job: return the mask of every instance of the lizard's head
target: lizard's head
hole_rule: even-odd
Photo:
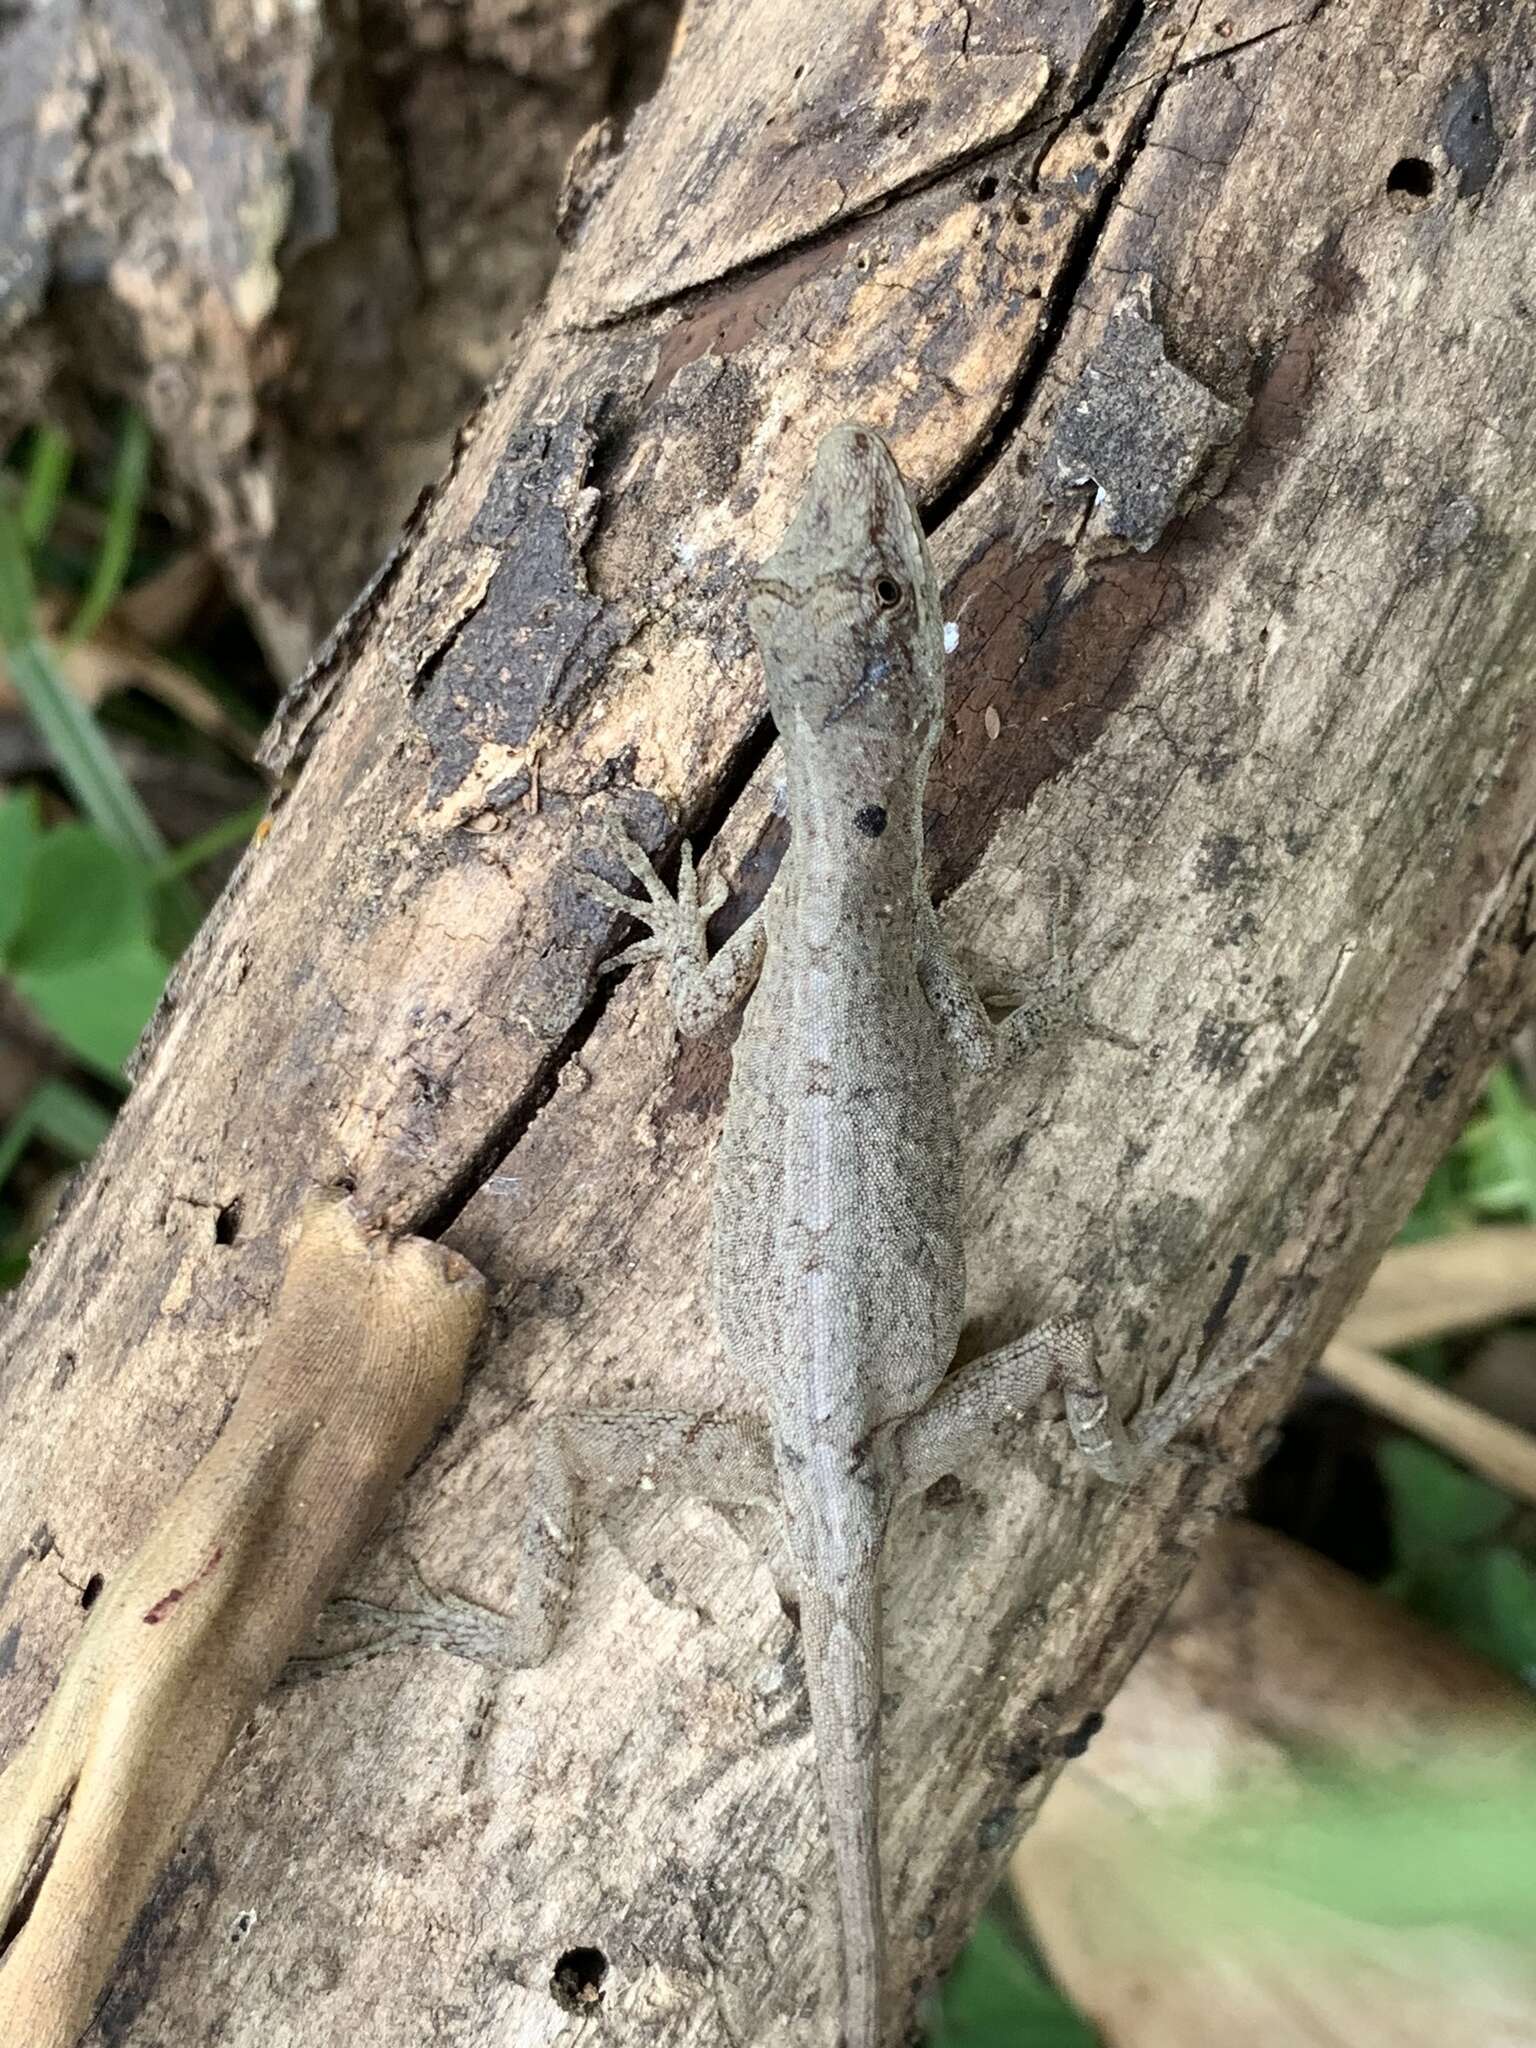
[[[766,561],[750,587],[749,616],[763,656],[769,700],[781,732],[800,722],[828,740],[892,740],[906,757],[926,757],[942,716],[943,631],[938,590],[919,520],[895,461],[880,435],[865,427],[845,424],[830,431],[820,443],[802,504],[777,551]]]

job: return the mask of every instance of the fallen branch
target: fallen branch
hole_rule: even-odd
[[[664,865],[683,832],[734,891],[722,926],[761,899],[782,847],[775,754],[742,612],[748,574],[776,546],[825,428],[859,418],[886,433],[927,514],[955,647],[926,835],[946,926],[984,986],[1028,988],[1056,956],[1071,984],[1066,1026],[965,1102],[969,1357],[1055,1313],[1088,1315],[1123,1408],[1142,1373],[1249,1351],[1285,1299],[1313,1356],[1367,1278],[1530,999],[1536,759],[1531,733],[1536,587],[1524,547],[1536,470],[1530,158],[1507,140],[1528,82],[1524,16],[1450,14],[1424,0],[1305,10],[1248,41],[1209,6],[747,0],[691,9],[668,73],[594,191],[546,305],[459,440],[452,469],[273,737],[290,786],[177,979],[126,1108],[12,1308],[1,1385],[0,1728],[14,1740],[50,1689],[76,1616],[49,1545],[80,1575],[131,1554],[170,1463],[186,1468],[216,1432],[227,1391],[207,1362],[266,1313],[293,1207],[294,1168],[354,1180],[368,1212],[463,1250],[499,1293],[494,1339],[457,1418],[401,1492],[405,1551],[430,1586],[506,1611],[536,1410],[627,1406],[710,1412],[732,1401],[702,1293],[709,1160],[727,1073],[723,1046],[679,1047],[650,982],[597,976],[624,936],[574,874],[615,817]],[[824,2044],[837,1998],[836,1923],[795,1632],[759,1525],[644,1499],[595,1550],[550,1663],[506,1675],[421,1649],[289,1693],[258,1710],[260,1768],[222,1773],[113,1993],[116,2031],[170,2037],[536,2048],[591,2005],[660,2048]],[[897,2010],[948,1964],[1036,1802],[1130,1665],[1291,1376],[1278,1366],[1211,1420],[1213,1458],[1172,1463],[1122,1504],[1079,1477],[1047,1418],[1018,1457],[955,1475],[898,1514],[887,1551],[886,1879]],[[380,1607],[416,1604],[399,1557],[371,1551],[348,1590]]]
[[[1317,1780],[1392,1799],[1422,1795],[1419,1842],[1433,1859],[1437,1821],[1474,1832],[1496,1812],[1500,1791],[1528,1800],[1536,1713],[1525,1688],[1329,1562],[1265,1529],[1239,1522],[1219,1530],[1083,1756],[1064,1770],[1012,1862],[1012,1880],[1051,1970],[1110,2048],[1187,2048],[1194,2042],[1254,2040],[1270,2048],[1461,2048],[1536,2038],[1536,1975],[1529,1944],[1479,1898],[1448,1902],[1452,1880],[1427,1867],[1419,1889],[1441,1900],[1441,1911],[1393,1918],[1379,1854],[1363,1833],[1357,1859]],[[1288,1888],[1308,1815],[1317,1831],[1314,1895]],[[1265,1888],[1265,1847],[1278,1833],[1294,1846],[1271,1891]],[[1529,1886],[1512,1862],[1502,1873],[1512,1908]],[[1372,1810],[1362,1803],[1352,1826],[1368,1832]],[[1340,1907],[1354,1871],[1362,1894]]]
[[[1370,1409],[1450,1454],[1472,1470],[1519,1499],[1536,1504],[1536,1442],[1521,1429],[1474,1406],[1454,1393],[1341,1335],[1327,1345],[1319,1362],[1322,1373]]]

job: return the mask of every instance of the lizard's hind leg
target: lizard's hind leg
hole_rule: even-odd
[[[385,1609],[365,1601],[332,1602],[331,1615],[344,1622],[374,1624],[374,1633],[357,1647],[295,1660],[287,1674],[290,1680],[327,1673],[390,1651],[425,1644],[496,1667],[521,1668],[546,1662],[559,1635],[570,1599],[586,1521],[637,1495],[668,1499],[700,1498],[726,1505],[766,1504],[776,1498],[775,1473],[767,1430],[752,1419],[628,1411],[593,1411],[548,1414],[537,1430],[529,1501],[523,1523],[518,1575],[510,1615],[429,1586],[416,1574],[422,1600],[420,1607]]]
[[[1181,1365],[1161,1398],[1143,1401],[1129,1425],[1119,1416],[1097,1366],[1089,1324],[1065,1318],[1046,1324],[960,1370],[940,1388],[926,1408],[902,1424],[896,1440],[897,1468],[903,1488],[919,1490],[981,1454],[994,1439],[1009,1433],[1052,1384],[1062,1388],[1069,1427],[1079,1452],[1099,1478],[1120,1485],[1132,1484],[1199,1410],[1272,1357],[1291,1331],[1285,1320],[1258,1350],[1223,1368]]]

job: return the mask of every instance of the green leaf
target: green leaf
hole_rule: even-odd
[[[148,936],[147,876],[93,827],[73,822],[58,827],[43,837],[32,854],[26,910],[6,949],[7,966],[19,976],[75,966],[120,947],[135,935]]]
[[[29,547],[35,550],[48,536],[67,483],[72,460],[72,449],[68,437],[57,428],[43,422],[33,429],[19,517],[22,533]]]
[[[1391,1436],[1377,1446],[1377,1463],[1387,1490],[1396,1555],[1400,1564],[1410,1571],[1451,1548],[1485,1542],[1506,1524],[1511,1512],[1508,1497],[1431,1448],[1405,1436]]]
[[[1536,1684],[1536,1575],[1528,1561],[1509,1545],[1497,1544],[1469,1551],[1451,1551],[1425,1561],[1401,1579],[1394,1590],[1412,1612],[1526,1683]]]
[[[17,790],[0,798],[0,961],[5,958],[12,936],[25,917],[30,894],[30,869],[42,836],[35,799],[30,791]]]
[[[1458,1145],[1436,1166],[1399,1235],[1399,1242],[1413,1243],[1441,1237],[1472,1226],[1478,1219],[1467,1193],[1465,1167]]]
[[[1529,1560],[1505,1544],[1488,1550],[1482,1558],[1485,1611],[1489,1625],[1490,1655],[1536,1689],[1536,1572]]]
[[[995,1921],[984,1917],[943,1987],[929,2035],[929,2048],[1092,2048],[1097,2036]]]
[[[1514,1069],[1506,1063],[1490,1075],[1479,1115],[1471,1121],[1432,1174],[1401,1234],[1404,1242],[1419,1241],[1469,1227],[1482,1218],[1518,1215],[1536,1223],[1536,1106]]]
[[[90,711],[71,690],[50,649],[36,631],[30,572],[19,529],[10,509],[0,497],[0,643],[5,649],[8,670],[26,713],[86,817],[123,851],[151,866],[166,858],[166,845],[107,744]]]
[[[200,834],[178,846],[156,871],[153,879],[158,884],[192,872],[206,861],[249,840],[268,810],[268,800],[262,799],[247,808],[228,815]]]
[[[1192,1828],[1181,1845],[1209,1879],[1201,1919],[1201,1938],[1240,1939],[1244,1927],[1271,1932],[1286,1924],[1291,1901],[1339,1915],[1333,1928],[1303,1919],[1298,1939],[1326,1940],[1334,1933],[1356,1942],[1361,1922],[1397,1927],[1454,1926],[1521,1939],[1536,1916],[1536,1861],[1529,1849],[1536,1832],[1536,1769],[1528,1749],[1490,1766],[1473,1729],[1466,1757],[1457,1756],[1458,1730],[1448,1723],[1444,1748],[1446,1768],[1438,1779],[1425,1766],[1382,1772],[1313,1770],[1300,1791],[1290,1786],[1284,1797],[1238,1798]],[[1177,1823],[1163,1824],[1165,1846]]]
[[[117,1081],[122,1066],[134,1047],[161,994],[170,965],[164,956],[141,934],[134,934],[112,951],[75,965],[46,972],[18,972],[15,978],[20,991],[49,1028],[81,1059]]]
[[[1517,1214],[1536,1222],[1536,1111],[1511,1067],[1503,1064],[1490,1076],[1484,1099],[1486,1113],[1466,1129],[1461,1144],[1468,1163],[1472,1197],[1479,1208],[1491,1215]]]
[[[0,1187],[5,1183],[25,1149],[35,1139],[42,1140],[71,1161],[80,1162],[88,1158],[110,1129],[111,1117],[97,1102],[72,1082],[50,1078],[38,1084],[22,1104],[0,1137]]]
[[[140,415],[130,408],[124,411],[114,462],[114,469],[101,544],[92,567],[91,580],[66,637],[72,645],[90,639],[122,589],[132,557],[150,464],[151,444],[147,426]]]

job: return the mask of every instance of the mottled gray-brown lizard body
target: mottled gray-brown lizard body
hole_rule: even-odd
[[[963,1303],[954,1082],[961,1068],[987,1068],[1007,1053],[1018,1030],[996,1029],[949,955],[924,882],[921,815],[925,782],[943,711],[940,597],[920,525],[893,457],[871,430],[844,426],[823,440],[800,513],[752,586],[749,606],[784,755],[790,846],[765,902],[711,961],[703,931],[724,890],[700,894],[686,844],[675,900],[640,849],[621,836],[618,849],[650,899],[643,906],[593,877],[592,893],[653,927],[611,965],[664,958],[679,1028],[701,1031],[747,996],[714,1180],[713,1303],[728,1361],[760,1398],[761,1418],[611,1413],[547,1416],[540,1429],[516,1615],[484,1626],[458,1601],[459,1644],[525,1664],[548,1655],[570,1591],[584,1494],[645,1489],[738,1502],[781,1500],[797,1577],[812,1722],[843,1923],[843,2048],[878,2048],[886,2021],[878,1837],[880,1554],[893,1500],[972,1460],[1052,1383],[1062,1386],[1073,1435],[1096,1472],[1123,1482],[1211,1395],[1255,1361],[1216,1374],[1185,1367],[1130,1433],[1106,1400],[1084,1323],[1051,1323],[950,1376]]]
[[[876,2039],[882,1940],[876,1818],[880,1696],[879,1555],[898,1479],[893,1425],[923,1408],[952,1361],[963,1305],[955,1120],[944,1032],[918,977],[921,939],[933,922],[923,878],[920,802],[942,711],[942,618],[921,535],[894,464],[874,437],[854,431],[828,438],[801,516],[752,592],[751,617],[762,648],[788,783],[790,846],[766,911],[762,969],[737,1042],[713,1193],[713,1297],[727,1358],[756,1388],[772,1420],[773,1450],[797,1580],[816,1743],[844,1910],[849,2043]]]

